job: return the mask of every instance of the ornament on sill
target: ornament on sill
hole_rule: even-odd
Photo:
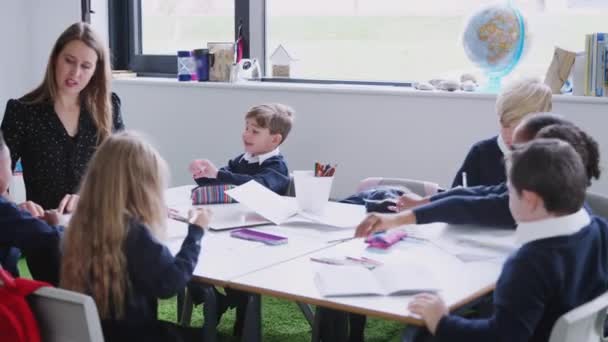
[[[283,46],[280,43],[270,57],[271,65],[272,63],[272,77],[290,77],[290,68],[291,62],[295,61]]]

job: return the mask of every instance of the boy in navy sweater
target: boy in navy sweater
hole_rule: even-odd
[[[254,106],[248,111],[245,117],[246,124],[242,137],[245,153],[229,161],[228,165],[219,169],[211,162],[205,159],[193,160],[188,168],[199,186],[218,184],[225,184],[240,185],[254,180],[280,195],[286,195],[290,180],[287,165],[279,150],[279,145],[283,143],[290,132],[295,114],[292,108],[277,103]],[[237,317],[234,327],[234,335],[240,336],[242,332],[248,297],[245,292],[225,288],[226,296],[217,291],[218,301],[218,310],[221,314],[226,311],[228,307],[237,307]],[[190,284],[189,289],[196,304],[202,302],[201,288],[195,284]]]
[[[509,196],[506,183],[493,186],[480,186],[468,188],[458,188],[423,199],[418,206],[396,215],[371,215],[358,226],[357,234],[363,236],[375,231],[384,230],[404,224],[424,224],[436,222],[444,222],[452,224],[474,224],[486,226],[505,227],[514,228],[516,223],[509,210],[508,205]],[[593,178],[598,179],[600,175],[599,160],[599,149],[595,140],[570,122],[558,116],[549,114],[535,114],[522,122],[514,132],[515,143],[524,143],[535,138],[556,138],[567,142],[572,145],[579,154],[584,162],[588,178],[588,186]]]
[[[285,141],[291,129],[294,117],[294,111],[290,107],[276,103],[255,106],[248,111],[245,117],[246,124],[242,137],[245,153],[229,161],[228,165],[218,169],[211,161],[204,159],[193,160],[190,164],[189,169],[198,185],[224,184],[241,185],[253,179],[278,194],[284,195],[287,191],[289,184],[289,172],[285,161],[279,150],[279,145]]]
[[[410,311],[421,316],[438,341],[548,341],[553,325],[560,316],[606,292],[608,288],[608,265],[605,261],[608,257],[608,225],[603,219],[592,217],[582,208],[588,181],[587,172],[580,156],[568,143],[555,139],[538,139],[516,148],[509,158],[507,165],[509,184],[509,207],[518,224],[516,235],[521,247],[505,262],[494,293],[494,311],[491,317],[486,319],[471,320],[449,315],[445,303],[436,294],[422,294],[415,297],[408,305]]]
[[[24,251],[27,256],[27,250],[42,249],[49,252],[45,263],[49,277],[37,279],[57,284],[59,268],[59,242],[63,232],[63,227],[56,226],[60,220],[60,214],[55,211],[45,211],[38,205],[30,201],[24,203],[17,206],[8,199],[8,189],[12,176],[11,159],[9,150],[1,133],[0,135],[0,247],[8,249],[16,247]],[[8,258],[0,261],[3,267],[9,270],[13,273],[17,273],[17,258]]]

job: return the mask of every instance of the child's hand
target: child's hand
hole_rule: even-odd
[[[398,198],[396,202],[395,206],[388,207],[388,209],[395,212],[399,212],[404,210],[409,209],[425,204],[429,202],[428,198],[422,197],[414,193],[406,193]]]
[[[397,215],[393,214],[382,214],[374,213],[369,215],[357,226],[355,236],[358,237],[366,237],[371,234],[376,232],[383,231],[398,226],[399,224]]]
[[[24,210],[28,212],[33,216],[39,218],[44,216],[44,209],[39,205],[31,201],[26,201],[26,202],[19,204],[18,207],[19,209]]]
[[[208,227],[212,216],[212,212],[208,209],[204,208],[200,208],[196,209],[191,209],[188,214],[189,220],[190,223],[202,228],[203,229]]]
[[[61,214],[66,214],[73,213],[76,208],[79,199],[79,195],[73,194],[66,194],[62,200],[61,201],[57,209],[60,215]]]
[[[217,178],[218,171],[217,167],[210,161],[205,159],[204,160],[200,160],[201,165],[203,169],[203,177],[210,178]]]
[[[204,177],[204,173],[205,169],[203,164],[203,160],[199,159],[195,160],[194,160],[190,163],[188,168],[194,179],[200,178]]]
[[[435,335],[438,324],[442,317],[448,315],[448,308],[440,297],[436,295],[427,293],[423,293],[415,296],[409,304],[408,309],[413,313],[420,315],[425,322],[427,327],[432,334]]]

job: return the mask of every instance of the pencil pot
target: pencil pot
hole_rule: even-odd
[[[299,206],[302,211],[314,214],[321,214],[325,208],[331,192],[333,177],[315,177],[313,171],[293,171],[294,181],[295,185],[296,199]]]
[[[194,60],[196,65],[196,69],[197,77],[199,82],[208,81],[209,79],[210,55],[208,49],[193,49]]]

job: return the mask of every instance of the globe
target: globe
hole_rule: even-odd
[[[525,22],[519,10],[509,4],[486,7],[473,14],[467,21],[463,36],[463,44],[465,52],[468,58],[485,72],[488,78],[487,92],[497,92],[500,88],[501,78],[508,74],[519,62],[523,53],[526,34]]]

